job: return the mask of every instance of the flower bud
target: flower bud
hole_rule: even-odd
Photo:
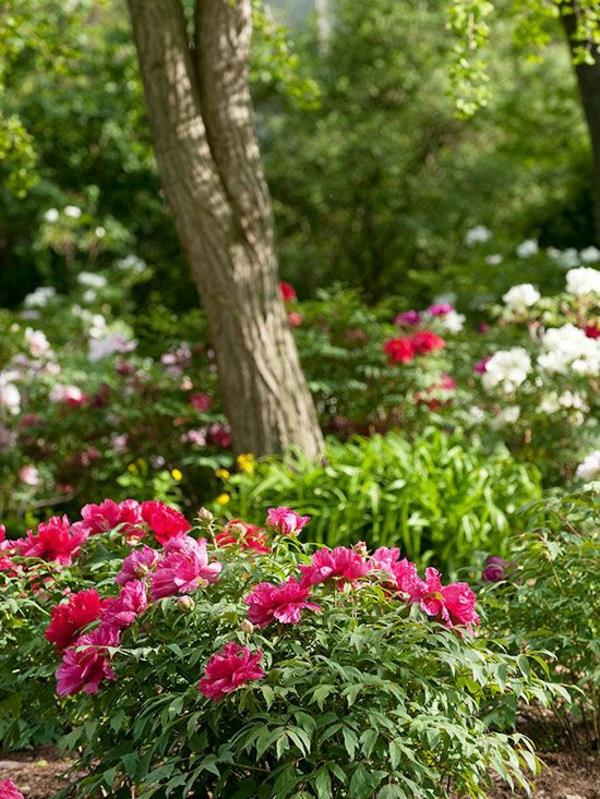
[[[182,612],[192,612],[195,607],[195,602],[192,597],[185,595],[177,598],[177,608]]]
[[[254,630],[254,626],[249,620],[245,619],[241,621],[239,626],[241,631],[248,634],[252,634]]]
[[[201,507],[197,514],[197,518],[201,525],[207,526],[214,520],[214,516],[211,511],[204,507]]]

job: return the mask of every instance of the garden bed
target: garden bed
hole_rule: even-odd
[[[536,781],[535,789],[532,795],[535,799],[600,799],[600,755],[566,751],[541,755],[546,767],[541,775]],[[12,753],[0,761],[0,779],[12,778],[27,799],[50,799],[52,794],[65,786],[65,773],[73,761],[52,749],[44,749],[33,752]],[[506,799],[512,796],[526,797],[525,792],[511,793],[508,788],[498,787],[489,799]]]

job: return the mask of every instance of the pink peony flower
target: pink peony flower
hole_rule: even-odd
[[[63,566],[71,564],[73,559],[79,552],[87,537],[87,533],[83,530],[78,530],[71,526],[67,515],[60,517],[52,517],[48,522],[40,524],[35,535],[30,531],[25,539],[19,539],[16,544],[22,557],[35,557],[51,562],[55,562]]]
[[[384,343],[383,352],[388,356],[389,363],[407,363],[413,360],[416,354],[415,348],[410,338],[402,337],[390,339]]]
[[[100,596],[95,589],[87,589],[70,595],[66,601],[53,607],[51,611],[51,620],[45,632],[45,639],[54,644],[59,654],[72,644],[83,628],[100,618],[102,604]]]
[[[296,292],[293,286],[289,282],[281,281],[279,285],[281,295],[284,302],[292,302],[296,300],[297,296]]]
[[[267,545],[267,535],[265,531],[255,525],[249,524],[241,520],[235,519],[229,522],[220,533],[216,534],[215,541],[217,547],[238,546],[244,549],[250,549],[260,553],[267,553],[271,551],[271,547]]]
[[[302,316],[299,312],[295,311],[290,311],[287,316],[289,325],[294,328],[296,328],[302,325],[304,320]]]
[[[442,589],[442,595],[448,617],[446,622],[448,626],[461,625],[465,625],[468,629],[475,625],[479,624],[479,617],[475,609],[476,598],[475,594],[467,584],[462,582],[458,582],[449,584]]]
[[[56,673],[57,681],[57,691],[60,696],[64,696],[81,692],[93,694],[98,692],[100,683],[104,680],[114,680],[116,676],[110,665],[110,655],[107,647],[117,647],[119,643],[119,630],[103,625],[89,634],[80,636],[72,647],[68,648],[64,653],[63,660]]]
[[[454,311],[453,305],[446,303],[439,303],[431,305],[427,309],[427,313],[431,316],[444,316]]]
[[[195,540],[188,536],[180,536],[169,540],[165,546],[165,556],[157,563],[157,569],[152,578],[152,596],[153,600],[194,591],[211,583],[216,582],[223,566],[217,561],[209,562],[205,539]]]
[[[287,507],[282,506],[275,508],[271,508],[268,510],[266,523],[270,528],[279,533],[285,535],[298,535],[310,520],[311,516],[300,516],[298,513]]]
[[[218,703],[224,696],[251,681],[262,679],[266,674],[260,665],[263,655],[259,649],[253,652],[248,648],[231,641],[211,657],[206,666],[204,676],[199,682],[198,686],[200,693]]]
[[[147,605],[146,585],[140,580],[132,580],[127,582],[117,597],[111,598],[104,601],[101,616],[102,622],[110,627],[119,628],[129,627],[146,609]]]
[[[173,537],[186,533],[191,529],[191,525],[179,511],[166,505],[162,502],[158,501],[147,501],[142,503],[141,512],[143,519],[154,533],[156,539],[159,543],[164,544]]]
[[[425,570],[425,582],[421,584],[420,589],[414,596],[413,601],[418,601],[423,611],[431,616],[440,616],[445,622],[447,619],[447,613],[445,612],[440,574],[437,569],[430,567]]]
[[[310,585],[302,586],[294,577],[290,577],[287,581],[279,585],[263,582],[255,586],[252,592],[244,598],[244,602],[249,606],[248,617],[251,623],[264,628],[275,620],[285,624],[296,624],[300,621],[302,609],[314,611],[320,610],[319,605],[307,601],[310,594]]]
[[[39,485],[41,481],[38,469],[31,464],[22,466],[18,471],[18,475],[21,482],[31,487],[35,487]]]
[[[123,561],[120,572],[116,575],[116,583],[123,586],[129,582],[140,578],[144,576],[153,569],[160,557],[159,552],[144,545],[141,549],[134,550]]]
[[[313,554],[310,565],[299,565],[303,575],[301,583],[305,587],[329,580],[333,580],[339,588],[343,588],[346,583],[352,583],[367,574],[370,568],[369,562],[351,548],[337,547],[332,550],[326,547]]]
[[[393,548],[381,547],[375,550],[369,561],[372,569],[385,572],[390,575],[393,575],[393,567],[398,562],[400,554],[400,549],[395,547]]]
[[[396,326],[401,327],[411,327],[420,324],[422,318],[420,313],[415,310],[407,310],[409,311],[402,312],[396,315],[393,321]]]
[[[0,780],[0,799],[24,799],[24,795],[19,791],[12,779],[7,779],[5,780]]]

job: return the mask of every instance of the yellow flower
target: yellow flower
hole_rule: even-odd
[[[226,480],[230,477],[230,473],[227,469],[223,468],[220,468],[215,471],[215,476],[224,480]]]
[[[177,481],[181,481],[183,477],[182,473],[179,469],[175,468],[171,470],[171,476]]]
[[[237,458],[237,464],[239,469],[244,472],[250,474],[254,473],[255,466],[255,462],[254,457],[252,453],[241,453]]]
[[[226,493],[223,493],[216,497],[216,503],[221,506],[223,506],[230,502],[230,495]]]
[[[137,473],[138,469],[137,465],[134,463],[130,463],[127,468],[130,473],[135,474]]]

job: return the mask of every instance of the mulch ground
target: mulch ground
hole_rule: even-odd
[[[548,753],[541,756],[546,765],[543,773],[536,781],[535,789],[532,795],[536,799],[600,799],[600,755],[577,752]],[[48,799],[57,791],[65,786],[64,774],[73,762],[61,756],[52,749],[45,749],[34,752],[12,753],[3,760],[0,754],[0,780],[11,778],[27,799]],[[504,799],[525,797],[525,793],[511,793],[508,788],[499,787],[490,795],[490,799]]]
[[[19,789],[27,799],[47,799],[60,789],[64,788],[68,780],[64,775],[72,764],[72,760],[64,757],[53,749],[45,748],[31,752],[18,752],[0,756],[0,780],[12,778]]]

